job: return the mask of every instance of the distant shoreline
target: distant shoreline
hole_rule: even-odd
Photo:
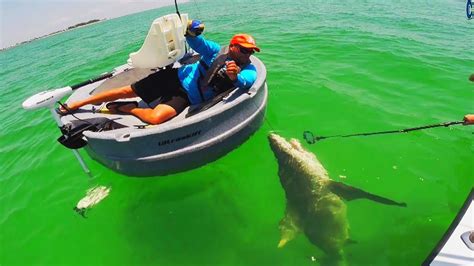
[[[57,31],[44,35],[37,37],[32,38],[32,39],[17,43],[8,47],[2,48],[1,47],[0,51],[2,51],[24,44],[40,39],[44,38],[61,33],[72,30],[78,28],[90,25],[96,23],[101,22],[107,20],[105,19],[93,19],[86,22],[82,22],[74,25],[62,30]]]

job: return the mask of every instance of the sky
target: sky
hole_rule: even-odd
[[[86,22],[92,19],[109,19],[160,7],[168,5],[174,5],[174,0],[0,0],[0,48],[4,48],[30,39],[48,34],[63,29],[81,22]],[[182,0],[178,0],[178,4],[186,1]]]

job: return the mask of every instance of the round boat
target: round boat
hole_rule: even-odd
[[[157,125],[148,125],[132,115],[124,114],[113,114],[102,111],[105,106],[86,105],[73,113],[61,117],[61,123],[66,126],[85,121],[104,120],[113,121],[114,126],[106,130],[92,131],[83,131],[82,136],[87,143],[84,147],[90,156],[109,168],[124,174],[134,176],[152,176],[169,174],[187,170],[198,167],[215,160],[237,147],[252,135],[263,123],[266,107],[267,99],[266,70],[264,64],[256,57],[252,55],[251,60],[257,69],[257,79],[252,87],[247,91],[236,88],[200,105],[190,106],[177,116],[167,122]],[[66,102],[71,102],[83,99],[99,92],[130,84],[159,69],[134,68],[129,65],[124,65],[115,69],[112,77],[93,83],[75,91]],[[137,98],[140,107],[154,108]]]

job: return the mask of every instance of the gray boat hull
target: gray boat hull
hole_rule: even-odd
[[[85,119],[100,117],[111,119],[126,126],[125,128],[100,132],[84,131],[84,136],[87,141],[86,150],[92,158],[114,171],[130,176],[160,176],[188,170],[204,165],[221,157],[245,142],[262,124],[264,120],[268,93],[266,82],[266,69],[261,61],[253,56],[252,61],[257,66],[258,77],[253,87],[248,91],[236,89],[221,101],[210,108],[192,115],[188,116],[193,107],[189,107],[176,117],[169,121],[155,126],[149,126],[131,115],[105,114],[93,110],[97,107],[89,106],[84,107],[73,117],[69,115],[62,118],[64,125],[78,118]],[[68,101],[73,101],[84,98],[91,94],[97,89],[102,89],[108,83],[102,83],[82,89],[80,93],[74,93]],[[116,86],[116,80],[112,79],[108,82]]]
[[[146,176],[165,175],[185,171],[202,166],[219,158],[236,148],[248,139],[255,131],[259,129],[263,122],[265,114],[265,100],[260,107],[258,112],[244,121],[237,127],[214,137],[212,141],[206,142],[199,142],[193,145],[183,146],[182,149],[172,151],[165,153],[138,158],[127,157],[107,156],[102,153],[98,153],[93,149],[97,147],[93,140],[89,140],[89,145],[86,146],[86,150],[90,156],[107,167],[117,172],[131,176]],[[161,145],[167,145],[163,137],[155,134],[153,137],[146,141],[150,145],[158,145],[158,143],[164,143]],[[204,130],[197,128],[190,128],[191,134],[198,134],[206,138]],[[170,136],[174,133],[169,132]]]

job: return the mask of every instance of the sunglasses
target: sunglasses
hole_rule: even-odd
[[[249,54],[254,54],[255,51],[252,49],[248,49],[241,46],[237,46],[239,49],[240,53],[248,55]]]

